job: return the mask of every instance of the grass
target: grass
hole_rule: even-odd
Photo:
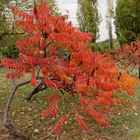
[[[91,46],[92,50],[101,52],[102,53],[103,53],[107,50],[109,49],[109,40],[104,40],[106,41],[95,42],[97,43],[91,43]],[[113,48],[119,48],[120,46],[119,41],[117,39],[113,39],[112,44],[113,42]]]
[[[93,130],[89,133],[82,132],[82,131],[79,127],[74,118],[72,117],[63,129],[61,134],[57,137],[61,140],[140,140],[140,111],[139,106],[140,108],[140,86],[139,84],[136,88],[136,93],[135,95],[130,97],[125,94],[124,93],[120,95],[121,100],[122,98],[123,104],[120,106],[116,107],[114,111],[109,115],[109,121],[111,122],[112,126],[109,128],[104,128],[98,125],[93,122],[90,122],[90,125],[92,125]],[[12,104],[12,107],[10,113],[12,119],[17,128],[19,128],[29,135],[31,140],[37,140],[43,136],[48,132],[49,132],[53,125],[55,121],[54,119],[48,118],[47,120],[43,121],[40,120],[40,116],[41,112],[47,105],[44,100],[44,98],[46,94],[50,94],[51,90],[45,90],[40,93],[34,97],[32,101],[26,102],[25,98],[32,89],[29,85],[21,88],[17,91],[16,96]],[[0,85],[0,136],[0,140],[13,140],[8,135],[6,130],[5,129],[2,124],[2,117],[4,105],[12,87],[10,80],[7,80],[4,76],[6,72],[5,69],[0,69],[0,78],[1,76]],[[65,105],[63,101],[60,105],[60,110],[63,111],[65,107],[69,112],[69,106],[67,102]],[[57,136],[53,135],[48,138],[48,140],[55,140]],[[57,117],[58,119],[60,115],[60,112]]]

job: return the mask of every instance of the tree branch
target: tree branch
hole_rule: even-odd
[[[0,35],[0,40],[2,40],[4,36],[9,35],[20,34],[24,34],[24,32],[19,33],[17,32],[5,32],[1,34]]]
[[[42,82],[35,88],[34,89],[26,98],[27,101],[30,101],[33,96],[39,92],[47,88],[46,85],[45,87],[43,82]],[[44,86],[44,87],[43,88],[43,86]]]

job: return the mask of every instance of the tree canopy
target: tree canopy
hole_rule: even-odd
[[[116,12],[116,16],[115,20],[116,30],[117,36],[120,41],[120,44],[131,43],[129,42],[133,41],[137,39],[140,39],[140,0],[117,0]]]

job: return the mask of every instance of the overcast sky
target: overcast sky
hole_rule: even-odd
[[[78,23],[76,19],[77,5],[77,0],[56,0],[59,9],[62,14],[66,14],[66,10],[67,10],[69,11],[69,15],[70,19],[75,27],[76,25],[77,27]],[[106,0],[98,0],[98,8],[100,13],[102,17],[102,21],[99,26],[100,38],[99,40],[104,40],[108,39],[108,33],[106,27],[105,17],[107,8]],[[113,37],[115,37],[115,28],[113,25]]]

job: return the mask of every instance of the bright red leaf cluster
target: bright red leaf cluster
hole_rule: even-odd
[[[55,117],[58,111],[59,102],[61,99],[63,94],[67,94],[76,99],[75,93],[79,96],[79,101],[75,102],[74,111],[75,117],[81,127],[86,131],[90,130],[86,123],[82,118],[81,114],[83,113],[88,116],[91,120],[95,120],[99,124],[106,127],[111,126],[107,120],[107,116],[102,113],[102,109],[103,111],[110,112],[113,107],[121,102],[113,95],[117,91],[128,91],[128,89],[133,89],[137,81],[126,74],[121,73],[119,69],[115,64],[111,56],[106,53],[101,55],[97,52],[93,52],[89,47],[89,44],[92,39],[92,35],[87,33],[83,33],[71,25],[71,23],[67,21],[67,16],[55,16],[51,14],[51,11],[45,2],[43,2],[34,8],[34,12],[31,14],[23,13],[25,12],[19,10],[15,7],[11,7],[13,13],[21,18],[15,22],[16,24],[29,33],[27,38],[17,41],[16,48],[20,51],[18,59],[3,58],[2,63],[5,68],[14,70],[12,72],[7,74],[7,78],[13,79],[23,77],[27,73],[31,73],[31,85],[36,86],[41,82],[43,82],[44,86],[56,89],[56,93],[48,96],[46,100],[50,105],[42,112],[41,118],[44,119],[49,116],[51,117]],[[64,122],[68,120],[69,112],[66,112],[55,125],[52,130],[55,133],[59,132]],[[81,111],[78,112],[76,108],[77,104],[81,104]],[[133,90],[132,90],[127,93],[133,94]],[[131,84],[127,84],[131,81]]]

